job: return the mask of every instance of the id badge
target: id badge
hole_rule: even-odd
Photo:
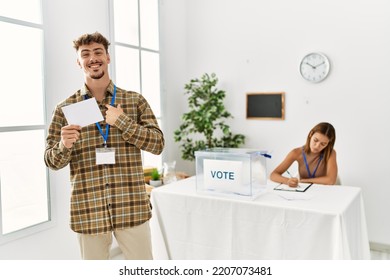
[[[106,164],[115,164],[115,149],[113,148],[97,148],[96,151],[96,163],[97,165]]]

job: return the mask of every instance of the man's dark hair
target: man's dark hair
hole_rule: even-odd
[[[101,34],[97,32],[90,34],[84,34],[80,36],[80,37],[73,41],[73,46],[77,52],[81,45],[88,45],[92,43],[96,43],[101,44],[103,45],[107,53],[108,53],[108,47],[110,44],[110,42]]]

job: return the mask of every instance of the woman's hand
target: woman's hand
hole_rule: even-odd
[[[287,185],[290,187],[297,187],[299,182],[298,178],[292,177],[294,178],[289,178],[287,182]]]

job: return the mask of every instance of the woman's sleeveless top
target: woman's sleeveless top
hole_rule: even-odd
[[[326,175],[326,166],[325,162],[323,158],[323,154],[306,154],[302,148],[302,161],[299,165],[299,171],[300,177],[301,179],[306,178],[313,178],[324,176]],[[304,159],[306,156],[307,167]],[[307,168],[308,166],[309,170]],[[314,177],[313,175],[314,172]]]

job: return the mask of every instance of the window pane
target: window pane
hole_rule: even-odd
[[[115,32],[114,30],[115,37],[115,41],[128,44],[137,46],[139,45],[138,24],[138,0],[114,0],[114,22]]]
[[[141,42],[141,47],[155,50],[159,50],[159,37],[158,18],[159,20],[158,13],[158,0],[141,0],[140,3],[140,8]]]
[[[11,132],[6,132],[0,133],[0,187],[2,223],[2,234],[6,234],[14,231],[41,223],[49,220],[48,207],[49,199],[46,172],[46,168],[43,161],[44,145],[44,130],[31,130],[33,131]]]
[[[161,117],[160,100],[160,63],[159,59],[160,57],[158,53],[154,53],[150,52],[142,51],[142,95],[145,97],[157,118]]]
[[[39,24],[42,22],[41,17],[41,0],[0,0],[0,15],[7,17]]]
[[[0,22],[0,36],[3,38],[12,38],[11,43],[4,43],[0,44],[0,52],[2,54],[2,65],[0,68],[0,77],[2,77],[2,88],[0,92],[0,97],[3,101],[12,102],[12,104],[17,104],[17,110],[12,106],[3,106],[0,112],[0,126],[15,126],[44,125],[43,72],[43,62],[42,53],[43,47],[42,30],[3,22]]]
[[[159,11],[158,0],[113,0],[114,41],[116,45],[115,50],[115,77],[117,85],[122,88],[135,91],[143,94],[152,108],[157,118],[161,120],[160,97],[160,83],[159,50]],[[144,166],[155,166],[162,169],[161,155],[157,156],[143,151],[143,162]],[[153,50],[151,52],[141,50],[146,49]],[[122,44],[127,44],[132,46],[125,46]]]
[[[139,61],[139,51],[135,49],[127,48],[119,46],[116,46],[115,50],[116,82],[117,86],[127,90],[131,90],[133,91],[140,92],[140,84]]]

